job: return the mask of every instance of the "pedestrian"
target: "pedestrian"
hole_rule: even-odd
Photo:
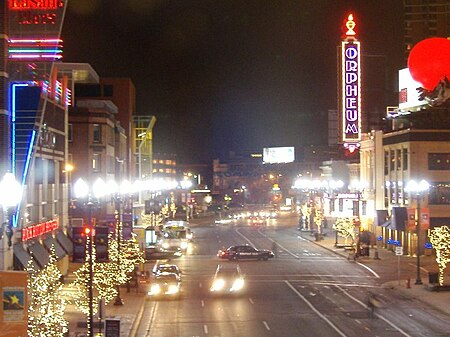
[[[274,254],[275,258],[279,257],[278,256],[278,246],[276,242],[274,241],[273,240],[272,249],[272,250]]]

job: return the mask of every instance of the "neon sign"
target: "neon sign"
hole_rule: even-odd
[[[360,44],[354,37],[356,34],[354,28],[356,25],[351,14],[350,14],[346,23],[347,30],[346,37],[341,46],[342,76],[342,128],[344,147],[354,150],[358,146],[361,139],[361,88],[360,81],[361,77],[360,60]]]
[[[63,8],[65,2],[61,0],[9,0],[9,9],[12,10],[53,10]]]
[[[40,236],[46,233],[52,232],[54,230],[59,228],[59,219],[57,218],[45,222],[36,224],[26,227],[22,229],[22,241],[26,241]]]
[[[11,13],[15,13],[14,20],[18,25],[56,25],[58,21],[58,17],[62,15],[57,13],[64,9],[64,0],[9,0],[9,9]]]

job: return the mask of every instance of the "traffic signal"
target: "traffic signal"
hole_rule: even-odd
[[[85,232],[91,229],[88,227],[72,227],[72,235],[73,249],[72,262],[80,263],[84,263],[86,258],[86,241],[87,235],[89,235],[90,234]]]

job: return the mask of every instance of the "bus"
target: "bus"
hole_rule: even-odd
[[[163,225],[161,236],[159,244],[165,249],[175,249],[179,248],[184,251],[186,251],[188,247],[188,243],[193,240],[193,233],[189,227],[188,222],[184,221],[169,221]]]

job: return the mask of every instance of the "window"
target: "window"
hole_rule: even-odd
[[[69,123],[68,126],[68,141],[71,142],[72,142],[73,138],[72,139],[73,135],[73,125]]]
[[[385,151],[384,156],[384,175],[388,175],[389,171],[389,155],[388,151]]]
[[[436,205],[446,205],[450,204],[450,182],[440,182],[436,183],[431,183],[429,194],[429,204]]]
[[[396,159],[397,167],[397,171],[401,170],[401,166],[402,160],[401,150],[399,149],[397,150],[396,151]]]
[[[390,171],[394,171],[395,169],[395,152],[396,151],[392,150],[390,152]]]
[[[94,153],[92,159],[92,168],[94,172],[99,172],[101,169],[101,154],[99,153]]]
[[[403,149],[402,150],[402,159],[403,171],[408,170],[408,152],[406,148],[405,148]]]
[[[450,153],[429,153],[428,156],[428,169],[431,170],[450,170]]]
[[[100,124],[93,124],[93,142],[98,143],[102,142],[101,141],[101,128]]]

